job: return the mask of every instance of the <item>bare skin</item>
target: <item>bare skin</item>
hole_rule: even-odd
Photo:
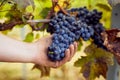
[[[50,36],[42,38],[39,40],[33,43],[27,43],[16,40],[13,39],[5,36],[1,34],[0,35],[0,61],[3,62],[10,62],[25,63],[31,63],[38,64],[44,66],[51,67],[55,68],[60,66],[71,60],[77,50],[77,44],[75,41],[74,43],[70,45],[69,50],[68,48],[65,52],[65,57],[62,61],[58,61],[54,62],[49,60],[47,56],[47,51],[48,45],[49,47],[52,41],[51,38],[53,37],[51,36]]]

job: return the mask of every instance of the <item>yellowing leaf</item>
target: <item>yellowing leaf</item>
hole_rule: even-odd
[[[63,9],[67,9],[70,8],[71,4],[73,0],[58,0],[58,2],[59,6],[63,8]],[[56,5],[54,9],[56,13],[57,12],[60,11],[60,8],[57,6]]]
[[[50,75],[50,68],[48,67],[46,67],[36,64],[33,66],[33,69],[37,69],[41,71],[41,77],[48,76]]]
[[[59,0],[58,4],[64,8],[68,8],[71,4],[73,0]]]
[[[120,36],[119,38],[120,34],[120,30],[118,29],[112,29],[110,30],[106,30],[106,31],[102,33],[103,41],[104,39],[104,44],[110,52],[112,52],[117,60],[118,64],[120,64]]]
[[[97,3],[99,4],[96,4],[96,6],[101,8],[107,11],[111,11],[112,10],[110,6],[106,4],[101,3]]]
[[[75,63],[74,65],[77,67],[81,67],[81,73],[83,73],[83,75],[86,79],[87,80],[93,80],[101,75],[105,78],[106,78],[106,74],[108,69],[108,65],[112,65],[113,63],[113,55],[110,53],[100,48],[97,48],[97,46],[93,44],[92,44],[86,48],[85,51],[87,55],[88,56],[82,57],[80,58],[82,59],[78,59]]]

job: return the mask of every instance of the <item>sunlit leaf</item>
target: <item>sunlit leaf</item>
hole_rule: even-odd
[[[79,44],[78,47],[78,51],[82,49],[80,48],[84,45],[83,44],[81,40],[79,40],[78,43]]]
[[[57,7],[59,6],[55,6],[54,10],[56,11],[54,12],[57,12],[61,10],[60,8],[61,6],[61,8],[66,9],[70,8],[73,0],[58,0],[58,3],[60,7]]]
[[[6,30],[4,31],[0,31],[4,34],[7,35],[10,31],[11,30]]]
[[[35,8],[34,1],[35,0],[13,0],[17,5],[18,9],[21,10],[25,10],[26,7],[30,5],[34,8],[33,9]]]
[[[15,5],[15,3],[11,1],[10,3],[8,0],[5,0],[1,2],[0,7],[0,12],[5,12],[11,10]]]
[[[40,13],[42,18],[45,18],[48,13],[50,9],[51,8],[43,8],[41,12]]]
[[[101,3],[97,3],[99,4],[96,4],[96,6],[101,8],[107,11],[111,11],[112,10],[110,6],[106,4]]]
[[[34,34],[31,32],[30,34],[29,32],[24,40],[26,42],[32,42],[34,39]]]
[[[40,34],[38,32],[35,37],[35,39],[39,39],[40,38]]]
[[[79,59],[73,64],[77,67],[80,67],[87,63],[89,61],[89,57],[83,57]]]
[[[63,6],[61,7],[66,9],[69,8],[74,0],[59,0],[58,4],[61,6]]]
[[[44,19],[46,17],[52,6],[52,4],[51,0],[35,0],[36,8],[35,6],[34,16],[35,14],[34,19]]]

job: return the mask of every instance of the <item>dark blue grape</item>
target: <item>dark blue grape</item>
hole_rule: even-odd
[[[59,54],[54,56],[55,62],[56,60],[59,61],[61,60],[61,58]]]
[[[58,16],[59,18],[63,18],[61,17],[65,16],[61,13],[59,13]]]
[[[86,33],[86,37],[89,38],[91,37],[91,34],[90,33]]]
[[[64,52],[60,54],[60,57],[63,58],[65,57],[65,53]]]

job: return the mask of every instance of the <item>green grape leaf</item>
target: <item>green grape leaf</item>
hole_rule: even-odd
[[[101,74],[104,78],[106,78],[106,74],[108,69],[108,65],[113,65],[113,55],[111,53],[106,51],[102,49],[97,47],[95,44],[92,44],[85,49],[85,54],[86,52],[87,56],[82,57],[75,62],[74,65],[77,67],[81,67],[81,68],[80,72],[84,74],[83,75],[86,79],[87,80],[93,80],[98,77],[100,77]]]
[[[110,6],[106,4],[101,3],[97,3],[96,6],[103,9],[107,11],[111,11],[112,10]]]
[[[50,75],[50,68],[49,67],[45,67],[37,64],[35,64],[32,69],[37,69],[41,71],[41,77],[48,76]]]
[[[78,47],[78,51],[80,51],[83,44],[81,40],[79,40],[78,43],[79,44]]]
[[[79,59],[73,64],[77,67],[85,66],[83,65],[86,64],[90,59],[89,58],[91,57],[83,57]]]
[[[27,42],[32,42],[34,39],[34,35],[31,31],[31,33],[28,33],[25,38],[24,41]]]
[[[35,5],[34,5],[34,0],[12,0],[13,1],[16,3],[19,10],[21,10],[24,11],[27,6],[31,5],[33,7],[33,9],[35,8]],[[11,1],[11,0],[10,0]]]
[[[35,39],[39,39],[40,38],[40,34],[38,32],[35,37]]]
[[[45,9],[44,7],[40,13],[42,18],[46,18],[47,15],[50,9],[50,8],[45,7]]]

